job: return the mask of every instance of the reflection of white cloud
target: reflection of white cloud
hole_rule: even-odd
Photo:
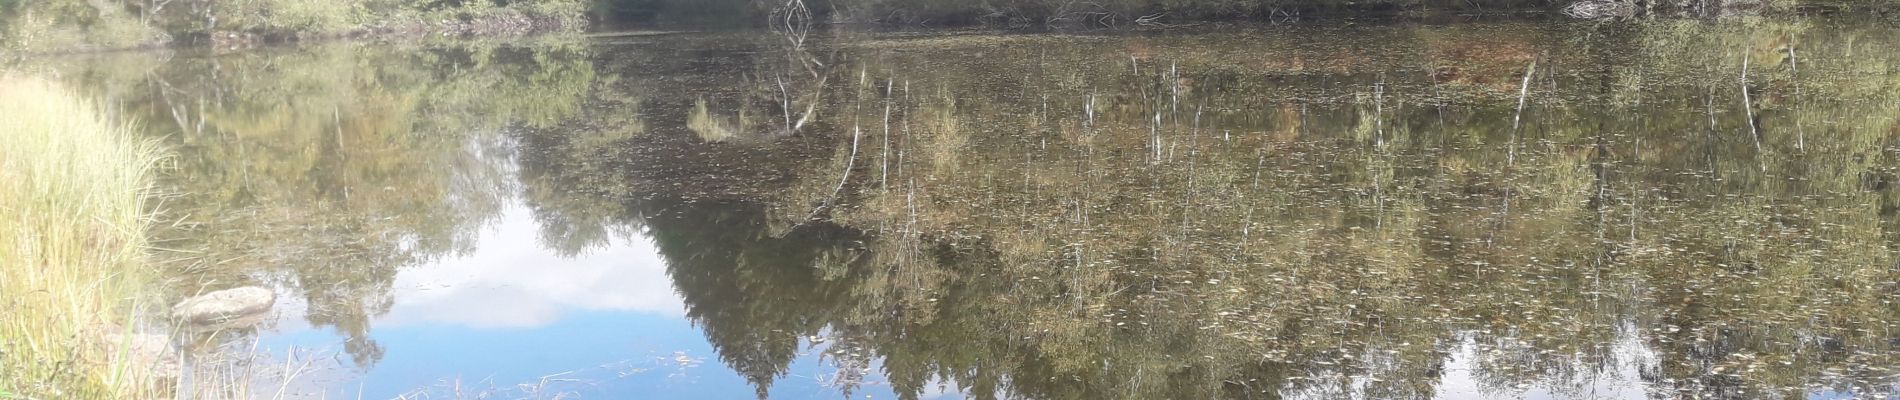
[[[954,400],[963,398],[962,394],[957,383],[954,379],[946,378],[933,378],[923,386],[922,393],[918,394],[918,399],[925,400]],[[1013,398],[1014,396],[1005,395],[1000,398]]]
[[[504,211],[500,223],[484,229],[473,254],[407,269],[398,274],[394,289],[395,305],[379,324],[387,326],[428,323],[455,324],[476,327],[534,327],[556,321],[564,311],[629,311],[657,313],[672,316],[682,315],[684,309],[665,272],[665,265],[652,244],[643,238],[613,243],[609,248],[571,259],[563,258],[542,247],[537,239],[538,226],[525,207],[513,206]]]
[[[1566,380],[1535,382],[1518,382],[1524,386],[1512,387],[1497,387],[1479,379],[1481,351],[1471,336],[1462,337],[1457,351],[1452,354],[1445,367],[1445,372],[1435,389],[1436,399],[1523,399],[1528,400],[1573,399],[1638,400],[1648,399],[1647,383],[1641,380],[1640,367],[1655,365],[1658,357],[1654,350],[1645,345],[1645,341],[1634,327],[1627,325],[1618,332],[1611,349],[1614,365],[1613,369],[1599,369],[1589,365],[1576,364],[1571,367],[1580,373]]]

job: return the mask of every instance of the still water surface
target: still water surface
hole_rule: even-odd
[[[197,356],[195,376],[260,376],[250,397],[556,398],[859,398],[1895,398],[1900,389],[1900,96],[1900,33],[1889,20],[1752,18],[1721,21],[1374,23],[1309,23],[1131,32],[833,32],[800,41],[766,32],[642,34],[488,42],[342,43],[212,54],[112,54],[62,59],[48,66],[118,104],[179,154],[166,178],[166,217],[182,222],[156,231],[175,295],[260,284],[281,293],[275,320],[255,329],[183,339],[192,354],[249,354],[243,362]]]

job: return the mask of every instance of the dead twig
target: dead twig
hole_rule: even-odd
[[[1572,18],[1585,19],[1626,18],[1635,16],[1639,8],[1633,1],[1625,0],[1585,0],[1570,4],[1562,10],[1563,14]]]

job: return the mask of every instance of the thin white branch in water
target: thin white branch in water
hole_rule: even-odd
[[[850,155],[847,160],[847,164],[842,172],[840,181],[834,189],[834,190],[821,205],[814,209],[804,220],[809,221],[816,217],[820,212],[831,206],[832,203],[841,192],[843,187],[849,181],[851,170],[854,168],[856,155],[858,151],[861,134],[861,130],[854,126]]]
[[[785,129],[789,132],[794,131],[791,119],[791,98],[789,92],[784,83],[783,77],[775,74],[777,85],[781,92],[781,102]]]
[[[1086,125],[1089,126],[1094,126],[1095,112],[1094,107],[1095,99],[1095,95],[1091,93],[1085,105]]]
[[[1794,37],[1790,34],[1788,49],[1790,65],[1795,91],[1795,98],[1800,98],[1802,94],[1802,90],[1800,80]],[[1800,151],[1805,151],[1805,132],[1799,118],[1794,118],[1795,125],[1797,133],[1797,140],[1796,149]],[[1799,102],[1793,102],[1798,106]]]
[[[1744,61],[1741,72],[1740,79],[1741,90],[1744,101],[1744,105],[1750,129],[1758,155],[1762,150],[1761,137],[1756,123],[1752,108],[1752,100],[1748,88],[1748,71],[1750,64],[1750,59],[1749,54],[1744,51]]]
[[[892,89],[894,86],[894,79],[887,78],[886,91],[884,98],[883,135],[882,155],[881,160],[882,165],[880,170],[881,174],[880,183],[881,188],[888,190],[888,186],[890,162],[890,117],[892,105],[891,102]]]
[[[1515,146],[1517,133],[1521,126],[1521,117],[1527,101],[1528,89],[1531,79],[1535,72],[1537,61],[1534,59],[1528,66],[1521,85],[1520,92],[1520,96],[1517,108],[1516,113],[1513,119],[1513,126],[1511,142],[1511,148],[1507,157],[1507,162],[1514,165],[1515,153]]]
[[[1161,115],[1158,110],[1154,115],[1151,125],[1151,141],[1152,157],[1151,162],[1159,162],[1161,158],[1161,141],[1158,130],[1161,120]]]
[[[809,104],[799,120],[795,122],[792,128],[793,132],[796,132],[800,130],[812,120],[812,116],[815,115],[815,100],[813,104]]]
[[[1379,83],[1375,85],[1375,146],[1384,147],[1383,114],[1383,103],[1384,75],[1381,73]]]

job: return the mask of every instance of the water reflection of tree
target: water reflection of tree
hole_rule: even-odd
[[[552,220],[637,225],[659,242],[677,286],[727,363],[765,390],[784,372],[806,337],[822,334],[878,360],[898,392],[913,397],[944,383],[980,397],[1085,398],[1144,397],[1431,397],[1453,354],[1470,345],[1475,379],[1488,390],[1515,391],[1525,383],[1574,390],[1630,364],[1658,396],[1797,396],[1817,386],[1852,384],[1873,392],[1890,383],[1895,319],[1890,155],[1892,74],[1829,36],[1888,37],[1891,30],[1744,22],[1729,24],[1658,23],[1592,37],[1594,26],[1528,26],[1321,28],[1314,35],[1087,38],[1035,36],[833,41],[852,60],[832,82],[811,137],[714,143],[688,129],[696,99],[655,93],[745,94],[746,82],[679,87],[676,81],[711,82],[680,60],[642,59],[634,63],[684,76],[604,86],[645,93],[643,137],[589,145],[530,134],[528,148],[560,149],[522,167],[541,175],[526,182]],[[1755,52],[1750,86],[1763,143],[1755,146],[1740,108],[1739,57],[1727,49]],[[1541,58],[1521,132],[1512,121],[1517,84],[1526,63]],[[853,169],[838,206],[807,222],[812,204],[829,201],[846,166]],[[1460,46],[1472,35],[1499,43],[1481,51]],[[1318,46],[1301,39],[1316,35],[1353,46]],[[1804,58],[1776,58],[1792,43]]]
[[[505,128],[550,124],[573,113],[594,75],[583,48],[557,44],[514,47],[487,45],[384,47],[340,44],[204,57],[180,57],[167,61],[110,59],[78,66],[103,91],[135,90],[112,95],[153,123],[148,127],[179,154],[165,190],[177,194],[165,203],[165,218],[178,223],[156,233],[168,255],[182,255],[173,272],[175,296],[262,282],[288,287],[307,306],[304,317],[311,325],[333,329],[345,337],[342,350],[365,369],[379,360],[385,350],[368,336],[373,318],[389,311],[395,275],[403,268],[470,251],[479,228],[493,220],[513,190]],[[155,65],[143,74],[119,74],[109,69],[127,65]]]

